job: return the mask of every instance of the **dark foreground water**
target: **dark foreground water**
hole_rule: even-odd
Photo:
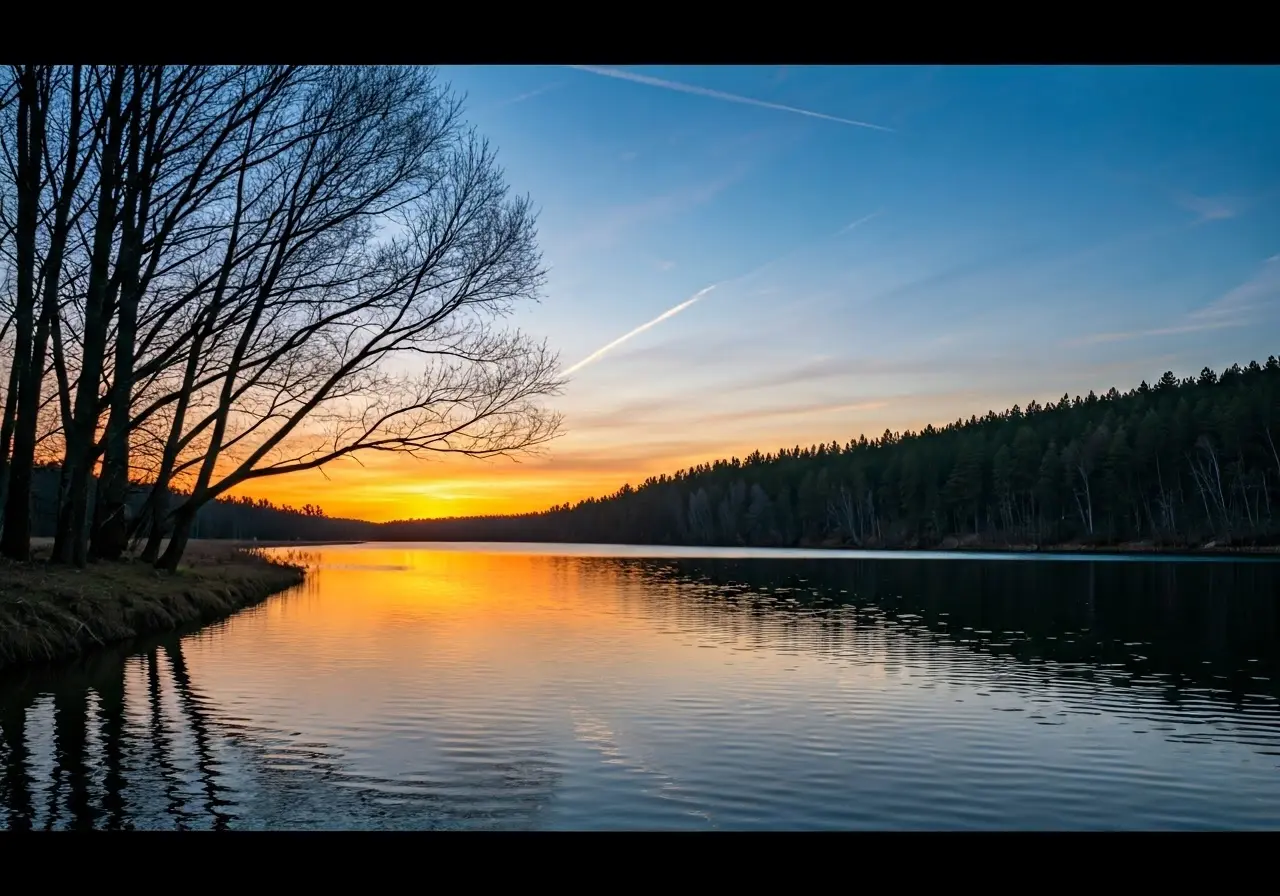
[[[1280,829],[1280,565],[1262,562],[1101,561],[701,551],[598,547],[365,545],[303,551],[316,570],[307,584],[200,634],[100,654],[70,667],[0,675],[0,822],[11,828],[938,829]]]

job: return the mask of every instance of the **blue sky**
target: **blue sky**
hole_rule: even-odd
[[[530,509],[723,455],[919,427],[1006,406],[1152,380],[1169,368],[1183,375],[1280,351],[1280,68],[640,67],[589,70],[535,67],[448,67],[441,76],[466,95],[467,117],[497,147],[510,184],[540,207],[540,240],[551,271],[545,302],[518,314],[517,325],[549,340],[573,375],[562,399],[568,431],[545,459],[520,465],[441,467],[413,474],[423,501],[479,502],[465,510]],[[708,289],[696,301],[588,362],[600,349]]]

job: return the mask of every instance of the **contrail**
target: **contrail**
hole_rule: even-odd
[[[765,101],[705,88],[615,69],[590,66],[573,65],[567,67],[598,75],[695,95],[741,104],[791,113],[818,119],[886,132],[895,132],[892,128]]]
[[[598,360],[611,350],[662,322],[684,311],[713,290],[719,287],[748,280],[806,247],[802,247],[777,257],[742,275],[718,282],[704,288],[685,301],[669,309],[658,316],[609,343],[564,371],[563,375],[567,376]],[[878,216],[884,210],[878,210],[845,226],[830,238],[841,235]]]
[[[563,82],[554,82],[495,104],[494,108],[501,108],[517,104],[534,98],[550,91],[558,87],[562,86]]]
[[[712,284],[696,293],[690,298],[664,312],[648,322],[637,327],[631,331],[614,340],[564,371],[564,375],[570,375],[582,368],[598,360],[610,351],[623,343],[687,309],[715,288],[719,284]]]
[[[843,228],[835,234],[837,236],[854,229],[880,215],[882,210],[877,210],[854,221]]]
[[[747,273],[726,281],[720,281],[717,285],[722,286],[747,280],[763,272],[769,268],[792,257],[797,254],[816,245],[826,239],[833,239],[844,234],[877,217],[884,211],[881,209],[864,216],[843,227],[830,236],[818,241],[805,244],[767,262]]]

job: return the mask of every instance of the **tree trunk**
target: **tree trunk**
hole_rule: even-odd
[[[26,441],[23,434],[30,430],[33,452],[35,420],[26,421],[23,415],[38,407],[38,400],[31,402],[27,393],[32,375],[32,353],[35,324],[36,255],[44,128],[37,72],[34,66],[23,66],[19,78],[17,125],[17,169],[16,174],[17,212],[13,236],[15,259],[15,346],[10,377],[11,393],[17,392],[13,428],[12,458],[9,463],[4,507],[5,521],[0,540],[0,554],[19,561],[28,559],[30,544],[30,465],[23,463]]]
[[[0,421],[0,538],[3,532],[9,473],[9,453],[12,440],[16,411],[17,389],[16,383],[17,375],[16,365],[11,365],[3,417]]]
[[[1091,494],[1091,490],[1088,476],[1082,468],[1081,471],[1081,476],[1084,483],[1085,497],[1086,501],[1088,533],[1092,536],[1094,533],[1094,521]]]
[[[75,66],[72,75],[67,151],[60,188],[56,198],[54,218],[43,268],[43,297],[25,374],[21,382],[11,464],[14,489],[9,493],[15,503],[15,514],[19,505],[26,508],[26,526],[12,535],[11,548],[25,555],[29,552],[30,528],[30,509],[38,419],[50,336],[58,315],[63,261],[70,228],[70,212],[79,179],[78,163],[81,122],[81,66]],[[43,118],[48,99],[47,92],[40,113],[40,131],[44,129]]]
[[[0,706],[0,733],[7,747],[0,787],[9,816],[8,824],[9,830],[30,830],[36,813],[35,802],[28,763],[31,759],[27,731],[27,707],[8,697]]]
[[[116,190],[123,119],[121,105],[124,76],[123,67],[117,67],[113,75],[105,112],[108,133],[102,155],[97,214],[95,224],[85,307],[82,360],[71,429],[67,433],[62,485],[53,555],[53,561],[83,566],[87,559],[88,496],[96,452],[95,438],[99,416],[99,384],[102,375],[111,302],[110,254],[114,224],[117,217]]]
[[[167,479],[162,482],[158,481],[153,487],[143,513],[147,515],[148,525],[147,541],[140,556],[143,561],[154,564],[158,558],[164,534],[164,529],[169,513],[169,502]]]
[[[1266,435],[1268,444],[1271,450],[1278,474],[1280,472],[1280,452],[1278,452],[1273,438],[1269,426],[1264,426],[1264,432]]]
[[[176,570],[190,539],[196,512],[185,504],[178,509],[175,515],[173,528],[170,534],[168,544],[163,554],[155,564],[157,568],[171,572]]]
[[[143,85],[140,71],[134,68],[133,91],[128,114],[130,135],[122,234],[117,266],[120,283],[115,362],[110,399],[111,408],[106,431],[105,450],[95,509],[90,548],[96,559],[117,560],[128,547],[128,523],[126,515],[129,480],[129,433],[144,223],[149,215],[150,196],[147,185],[152,174],[149,143],[146,158],[141,158],[141,108]]]
[[[154,564],[159,556],[170,507],[169,485],[182,443],[182,431],[193,385],[195,381],[205,339],[212,332],[217,310],[216,304],[207,311],[206,323],[195,334],[184,372],[183,387],[179,396],[162,457],[161,466],[148,498],[144,513],[149,515],[150,530],[141,558],[146,562]]]
[[[128,369],[119,360],[122,355],[133,356],[133,327],[125,323],[126,316],[123,312],[118,327],[120,334],[117,343],[117,370],[113,387],[113,404],[107,427],[104,458],[94,508],[94,519],[90,545],[92,554],[96,559],[117,560],[128,547],[128,522],[126,515],[129,480],[129,448],[128,441],[130,378]]]

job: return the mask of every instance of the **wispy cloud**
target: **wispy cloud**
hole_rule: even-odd
[[[716,367],[731,363],[746,353],[757,359],[766,355],[769,349],[777,345],[776,333],[717,334],[702,333],[674,335],[653,344],[631,347],[613,356],[612,363],[621,367],[641,366],[669,370],[678,367],[685,369]]]
[[[1029,241],[1020,241],[1010,245],[1003,246],[995,251],[969,256],[956,263],[902,281],[866,295],[864,301],[884,306],[914,296],[983,276],[1025,261],[1038,251],[1042,244]],[[844,228],[848,231],[868,219],[863,218]]]
[[[878,210],[855,220],[837,232],[837,236],[846,233],[875,218],[881,214],[883,210]]]
[[[1198,216],[1196,223],[1204,223],[1212,221],[1227,220],[1238,216],[1243,211],[1245,203],[1238,198],[1222,196],[1216,197],[1208,197],[1185,193],[1177,194],[1176,201],[1179,206],[1193,213]]]
[[[971,377],[994,366],[1000,366],[1000,360],[989,357],[966,357],[945,360],[935,357],[912,358],[908,357],[827,357],[818,357],[789,368],[751,377],[734,385],[722,387],[722,392],[755,392],[766,389],[788,387],[825,381],[860,378],[925,376],[930,374],[945,373],[950,375]]]
[[[743,180],[750,172],[750,166],[743,163],[714,179],[698,184],[682,187],[638,202],[614,207],[592,223],[590,228],[568,242],[569,250],[601,249],[616,246],[625,233],[652,221],[689,211],[712,201],[723,192]]]
[[[1280,253],[1269,258],[1254,276],[1203,307],[1186,315],[1184,321],[1169,326],[1122,332],[1097,333],[1075,340],[1071,344],[1099,344],[1148,338],[1179,335],[1249,326],[1255,322],[1258,312],[1275,305],[1280,296]]]
[[[575,448],[564,445],[546,459],[530,462],[528,466],[541,472],[592,473],[618,476],[624,480],[631,477],[643,478],[645,471],[657,472],[662,471],[671,472],[698,460],[728,455],[734,447],[720,440],[678,438],[648,441],[631,450],[626,449],[635,442],[629,438],[625,445],[615,445],[610,451],[601,451],[599,446],[591,444]]]
[[[889,407],[889,402],[885,400],[870,400],[857,402],[825,402],[806,405],[756,409],[746,409],[739,411],[721,412],[709,415],[700,415],[698,419],[702,422],[724,423],[771,420],[801,416],[812,416],[828,414],[865,412],[883,409]]]
[[[563,81],[557,81],[499,102],[495,104],[494,108],[502,108],[507,107],[530,100],[547,93],[563,85]]]
[[[575,65],[570,68],[602,76],[663,89],[734,103],[748,105],[864,128],[893,133],[892,128],[791,106],[769,102],[716,90],[611,68]]]
[[[852,222],[829,236],[820,238],[812,242],[803,244],[772,259],[746,273],[726,281],[722,281],[720,285],[738,284],[749,281],[773,267],[801,253],[814,248],[829,239],[833,239],[879,216],[883,210],[878,210]]]
[[[1251,278],[1191,315],[1195,319],[1203,321],[1214,321],[1241,317],[1275,303],[1280,297],[1280,253],[1267,259],[1256,274]]]
[[[917,394],[928,394],[928,388],[923,383],[941,381],[962,381],[972,388],[1002,388],[1011,381],[1027,387],[1042,383],[1056,389],[1058,383],[1084,376],[1109,376],[1153,368],[1170,360],[1172,355],[1132,357],[1120,361],[1083,365],[1077,359],[1065,354],[1048,361],[1042,352],[1019,351],[1000,354],[965,354],[886,357],[827,356],[815,358],[792,367],[766,372],[755,369],[753,375],[735,384],[718,386],[718,394],[754,393],[784,388],[793,394],[796,386],[847,381],[864,388],[873,379],[887,380],[892,392],[878,397],[897,405]]]
[[[1070,342],[1069,345],[1089,345],[1128,341],[1145,338],[1188,334],[1214,330],[1239,327],[1244,325],[1244,321],[1228,320],[1206,321],[1181,325],[1130,331],[1097,333]]]
[[[633,402],[614,409],[586,415],[571,422],[572,431],[579,432],[633,431],[641,429],[652,434],[663,430],[688,431],[691,425],[726,424],[760,422],[797,417],[844,413],[868,412],[889,407],[889,401],[881,399],[853,401],[842,400],[817,402],[803,405],[790,404],[783,406],[747,408],[707,413],[705,396],[696,396],[691,399],[674,398]]]
[[[669,309],[646,323],[639,326],[602,347],[564,371],[564,375],[570,375],[602,358],[610,351],[649,329],[689,308],[704,296],[716,288],[717,284],[713,284],[697,292],[692,297]]]
[[[609,407],[569,416],[570,431],[576,433],[631,428],[650,420],[670,413],[675,403],[668,395],[618,404],[616,403]]]

